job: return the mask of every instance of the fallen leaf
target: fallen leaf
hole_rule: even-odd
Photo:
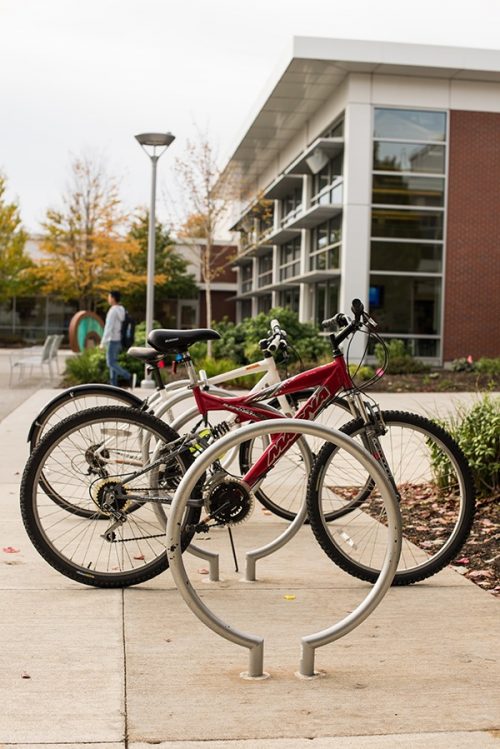
[[[144,554],[138,554],[133,556],[133,559],[138,560],[144,560],[145,558]]]
[[[31,676],[25,671],[24,670],[21,674],[21,678],[26,679],[31,679]]]
[[[209,569],[207,568],[200,568],[197,570],[199,574],[204,575],[210,574],[209,573]]]
[[[8,547],[3,547],[3,552],[8,553],[19,553],[20,551],[20,549],[10,546],[6,546]]]

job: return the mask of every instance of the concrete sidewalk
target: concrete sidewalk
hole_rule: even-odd
[[[0,536],[0,593],[2,617],[0,707],[0,745],[87,747],[145,747],[156,743],[168,749],[327,749],[394,749],[477,749],[500,746],[499,601],[450,569],[411,588],[392,589],[377,610],[347,637],[318,651],[315,665],[325,676],[314,681],[297,680],[301,636],[332,624],[367,594],[365,585],[336,569],[319,549],[307,527],[279,552],[257,564],[257,583],[244,583],[232,567],[226,533],[215,533],[215,547],[221,551],[221,583],[208,583],[203,561],[189,556],[185,563],[205,602],[230,624],[265,637],[265,667],[272,677],[265,681],[244,681],[238,676],[248,665],[247,652],[215,636],[193,616],[175,589],[169,572],[133,589],[108,591],[86,588],[56,573],[35,551],[26,536],[18,510],[19,482],[27,456],[26,435],[31,420],[55,391],[38,390],[0,422],[0,480],[4,512]],[[384,407],[442,414],[468,397],[410,394],[379,397]],[[250,521],[235,530],[239,550],[276,535],[284,526],[273,516],[261,517],[256,510]]]

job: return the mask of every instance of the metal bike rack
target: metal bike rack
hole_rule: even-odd
[[[256,581],[256,561],[273,553],[278,550],[294,537],[304,523],[307,514],[306,497],[305,491],[302,504],[295,518],[289,525],[286,530],[271,542],[257,549],[247,552],[246,557],[245,582],[252,582]],[[304,460],[304,466],[307,476],[312,468],[311,461],[311,453],[305,440],[301,440]]]
[[[167,528],[167,553],[172,574],[181,595],[190,609],[205,625],[217,634],[249,651],[249,671],[241,675],[245,678],[261,679],[267,676],[263,669],[264,638],[260,636],[239,631],[219,618],[204,604],[191,584],[183,563],[180,539],[183,513],[187,502],[199,478],[221,452],[228,450],[240,442],[261,435],[263,428],[267,434],[290,432],[315,436],[322,440],[333,442],[355,457],[373,477],[387,507],[387,528],[396,534],[397,541],[387,550],[379,577],[368,595],[353,612],[331,627],[302,637],[302,649],[298,675],[302,678],[312,678],[316,675],[314,669],[315,653],[317,649],[338,639],[354,629],[369,615],[380,602],[390,586],[397,568],[401,547],[401,519],[397,502],[388,479],[371,456],[351,439],[342,433],[311,422],[293,419],[275,419],[246,426],[221,438],[200,455],[184,476],[175,493]]]

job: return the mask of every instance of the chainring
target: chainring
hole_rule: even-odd
[[[220,473],[215,476],[204,490],[204,507],[210,518],[223,525],[232,526],[239,524],[247,520],[253,510],[255,502],[254,496],[247,484],[241,480],[224,473]]]

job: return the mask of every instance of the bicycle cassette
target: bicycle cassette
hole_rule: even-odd
[[[249,516],[253,510],[255,502],[254,496],[247,484],[241,480],[223,473],[219,473],[209,482],[204,491],[204,507],[210,518],[221,524],[231,526],[244,522]]]
[[[111,516],[114,512],[123,512],[128,510],[130,502],[126,496],[126,491],[121,482],[117,481],[116,478],[110,477],[94,481],[90,487],[90,496],[100,512]]]

